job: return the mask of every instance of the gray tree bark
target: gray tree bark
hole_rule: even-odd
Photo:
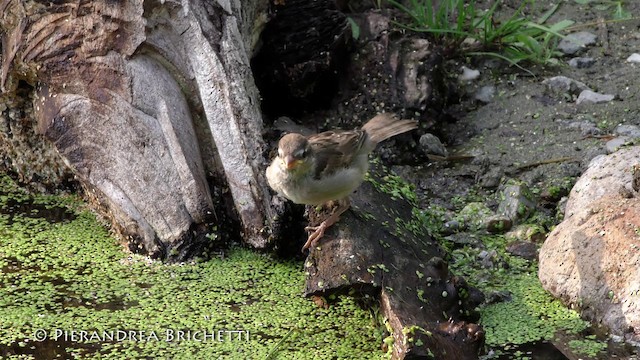
[[[249,65],[249,57],[266,16],[267,0],[221,1],[76,1],[50,2],[2,0],[0,4],[2,39],[0,85],[4,99],[16,98],[21,81],[35,86],[33,113],[38,122],[33,128],[49,140],[63,161],[123,236],[142,250],[156,257],[177,258],[187,256],[188,244],[203,238],[208,230],[202,225],[210,220],[220,199],[212,197],[206,175],[222,176],[232,198],[245,241],[258,248],[268,247],[271,215],[268,192],[263,177],[262,119],[259,110],[259,99]]]

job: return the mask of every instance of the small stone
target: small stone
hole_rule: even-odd
[[[503,176],[504,172],[501,167],[492,167],[484,174],[482,176],[480,180],[480,186],[487,189],[493,189],[498,187]]]
[[[558,49],[563,53],[567,55],[572,55],[584,50],[587,46],[596,44],[597,35],[586,31],[582,31],[567,35],[564,39],[562,39],[558,45]]]
[[[640,54],[636,53],[631,54],[626,60],[627,62],[636,63],[640,63]]]
[[[496,250],[487,251],[483,250],[478,256],[480,259],[480,265],[484,268],[490,269],[493,268],[500,267],[500,265],[504,265],[504,261],[501,259]]]
[[[615,138],[608,141],[605,145],[606,152],[609,154],[613,153],[617,151],[623,146],[629,142],[630,140],[628,137],[624,136],[620,136]]]
[[[575,128],[580,129],[582,137],[583,136],[602,135],[603,131],[596,126],[596,125],[589,121],[584,120],[586,121],[576,121],[569,123],[568,127],[571,128]]]
[[[447,235],[453,234],[458,232],[461,230],[461,226],[460,222],[454,219],[446,222],[443,225],[442,234],[446,236]]]
[[[549,90],[555,93],[568,93],[572,95],[576,95],[585,90],[589,90],[589,87],[585,84],[579,81],[563,76],[556,76],[548,79],[545,79],[542,83],[546,85]]]
[[[486,228],[486,219],[495,214],[483,203],[481,202],[470,202],[459,212],[458,217],[465,225],[468,229],[473,230],[478,230]]]
[[[487,85],[489,86],[484,86],[479,89],[478,90],[475,95],[475,99],[483,103],[488,103],[492,102],[495,95],[496,89],[494,86]]]
[[[511,254],[531,261],[537,259],[538,255],[538,246],[534,243],[526,241],[517,241],[510,244],[506,247],[506,251]]]
[[[462,72],[463,73],[459,75],[458,79],[463,82],[467,81],[471,81],[477,79],[480,75],[480,71],[475,69],[471,69],[465,66],[461,66]]]
[[[636,125],[620,124],[615,128],[614,133],[621,136],[625,136],[634,139],[640,138],[640,127]]]
[[[446,148],[439,138],[432,134],[426,133],[420,137],[419,142],[419,146],[423,153],[429,155],[429,154],[434,155],[445,157],[448,155]]]
[[[446,236],[445,239],[453,244],[458,245],[462,247],[467,245],[476,246],[480,246],[481,242],[474,234],[463,232],[459,232]]]
[[[607,94],[602,94],[589,90],[583,90],[578,97],[576,104],[580,104],[584,102],[598,103],[611,102],[615,97],[615,95]]]
[[[576,57],[569,60],[568,63],[571,67],[578,68],[578,69],[591,67],[595,62],[595,59],[590,57]]]

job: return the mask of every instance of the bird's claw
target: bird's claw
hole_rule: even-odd
[[[318,240],[324,236],[324,233],[328,226],[327,226],[325,222],[323,222],[318,226],[311,226],[305,227],[306,232],[307,231],[312,231],[312,232],[309,236],[307,241],[304,245],[302,249],[302,253],[303,252],[312,246],[315,246],[315,244]]]

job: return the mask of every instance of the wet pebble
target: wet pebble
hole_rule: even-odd
[[[558,45],[558,50],[567,55],[572,55],[580,52],[588,46],[593,45],[596,43],[597,36],[595,34],[585,31],[581,31],[567,35],[564,39],[562,39]]]

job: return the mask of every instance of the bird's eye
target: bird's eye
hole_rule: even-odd
[[[278,157],[282,158],[283,157],[283,153],[281,149],[278,149]]]
[[[298,150],[294,155],[296,158],[300,159],[306,157],[307,153],[306,147],[305,149]]]

